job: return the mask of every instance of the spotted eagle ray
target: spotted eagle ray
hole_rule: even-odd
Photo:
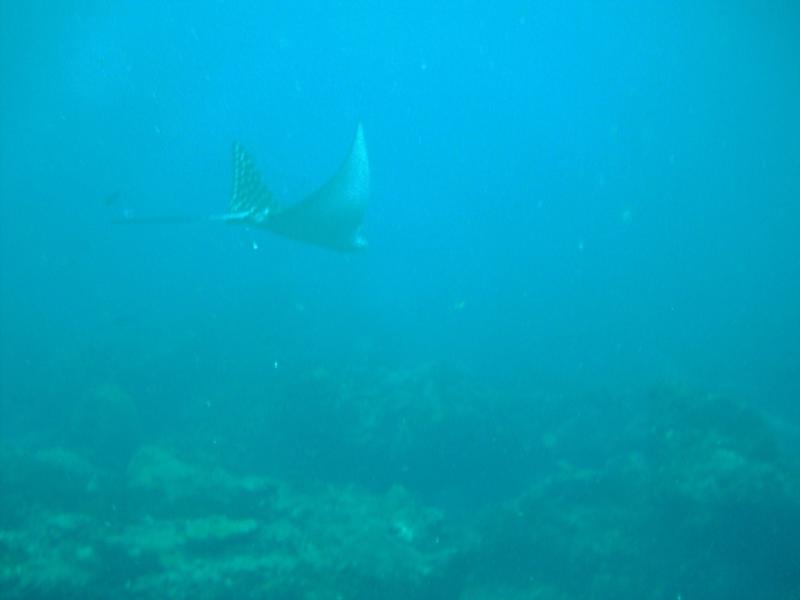
[[[359,123],[350,152],[337,171],[324,185],[298,203],[287,205],[278,204],[263,183],[253,160],[240,144],[235,143],[233,149],[233,188],[228,213],[204,218],[184,217],[135,217],[127,210],[120,221],[128,223],[152,223],[167,224],[218,221],[262,228],[285,237],[326,248],[344,251],[353,251],[366,247],[367,243],[360,231],[370,194],[369,160],[362,127]]]

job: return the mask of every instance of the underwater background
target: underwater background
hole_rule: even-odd
[[[149,2],[0,0],[0,597],[12,599],[174,598],[381,599],[800,599],[800,5],[793,1],[561,2]],[[370,156],[372,197],[363,230],[370,247],[350,254],[316,248],[243,226],[118,223],[123,215],[215,215],[226,211],[232,186],[232,144],[245,145],[277,199],[295,203],[330,177],[345,156],[361,122]]]

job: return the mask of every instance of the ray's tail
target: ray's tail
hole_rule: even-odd
[[[118,216],[112,219],[112,223],[118,224],[165,225],[182,225],[206,223],[213,219],[206,216],[178,215],[146,216],[139,216],[134,214],[132,210],[126,209]]]

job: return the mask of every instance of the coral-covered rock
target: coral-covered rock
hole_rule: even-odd
[[[121,490],[100,489],[97,494],[134,499],[137,507],[122,507],[111,521],[93,512],[65,512],[57,508],[58,499],[19,513],[23,518],[0,527],[0,589],[3,598],[100,598],[129,596],[139,598],[252,598],[275,597],[307,598],[362,597],[402,598],[422,594],[435,585],[456,553],[453,536],[447,532],[441,513],[419,505],[399,487],[383,495],[368,494],[356,487],[318,485],[302,491],[258,477],[240,476],[222,469],[179,459],[161,447],[144,447],[131,463],[127,482],[117,482]],[[46,464],[56,452],[42,454],[31,461]],[[56,462],[66,471],[76,468],[63,457]],[[92,466],[80,461],[80,473]]]
[[[789,597],[800,588],[800,491],[796,472],[781,456],[762,417],[748,408],[718,398],[670,394],[655,397],[645,414],[631,415],[623,430],[628,442],[614,441],[603,448],[603,436],[619,435],[610,431],[599,433],[593,422],[585,422],[586,437],[598,443],[589,467],[563,461],[557,471],[530,488],[529,492],[485,519],[482,540],[473,559],[470,585],[477,588],[510,586],[529,590],[534,598],[542,586],[554,588],[573,598],[600,597],[652,598],[699,597],[710,598]],[[606,449],[627,447],[623,455]]]

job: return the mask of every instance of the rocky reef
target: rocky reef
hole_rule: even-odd
[[[15,492],[13,499],[4,495],[4,520],[0,535],[0,587],[4,598],[264,598],[415,597],[431,587],[455,551],[454,536],[447,531],[441,512],[418,505],[407,492],[397,487],[380,496],[365,494],[356,487],[319,486],[303,491],[262,477],[237,475],[212,466],[184,462],[162,447],[144,447],[136,454],[124,476],[116,477],[88,467],[84,460],[62,449],[25,457],[5,449],[3,456],[3,490]],[[50,486],[54,478],[59,480],[56,494]]]
[[[718,397],[657,391],[634,413],[629,405],[618,415],[620,430],[599,430],[589,421],[571,423],[593,449],[586,460],[560,461],[555,469],[525,493],[483,519],[481,542],[469,564],[470,585],[479,589],[510,589],[525,598],[651,598],[661,600],[698,597],[709,599],[797,597],[800,590],[800,492],[797,465],[782,456],[764,420],[754,411]]]
[[[98,426],[85,407],[106,401],[121,443],[105,435],[86,436],[83,444],[0,447],[0,597],[12,599],[174,598],[381,599],[403,598],[473,600],[494,598],[556,600],[600,598],[671,600],[688,599],[800,598],[800,479],[797,460],[776,439],[772,422],[747,405],[711,395],[660,388],[648,396],[620,398],[608,395],[555,403],[542,394],[511,398],[476,385],[456,370],[429,364],[415,369],[340,376],[318,368],[271,391],[269,402],[254,403],[238,412],[239,446],[232,445],[233,431],[209,422],[202,429],[221,442],[210,452],[188,428],[161,440],[138,429],[125,430],[121,415],[134,413],[131,398],[110,387],[92,395],[70,427],[70,442],[80,422]]]

